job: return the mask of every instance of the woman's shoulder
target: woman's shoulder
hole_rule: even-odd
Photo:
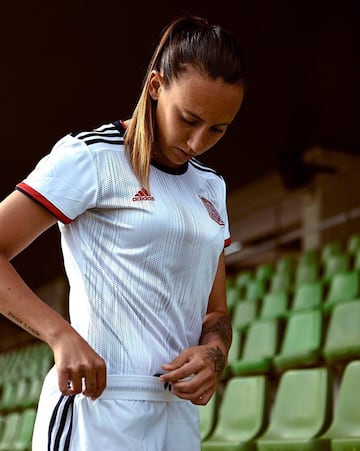
[[[103,124],[95,128],[76,131],[71,132],[70,136],[84,142],[88,145],[99,144],[124,144],[124,133],[125,131],[121,124],[121,120],[109,123]]]

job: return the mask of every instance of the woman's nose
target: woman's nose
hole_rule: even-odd
[[[205,132],[201,130],[197,130],[192,132],[188,139],[187,144],[190,150],[190,153],[194,155],[198,155],[202,153],[207,149],[208,141],[207,137]]]

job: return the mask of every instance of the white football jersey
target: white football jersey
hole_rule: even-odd
[[[150,173],[150,192],[146,191],[139,183],[131,168],[124,148],[123,129],[119,122],[104,125],[92,131],[68,135],[61,139],[17,188],[41,204],[58,218],[65,267],[70,286],[69,312],[72,325],[106,361],[108,374],[127,375],[152,375],[161,371],[160,365],[171,361],[185,348],[198,344],[219,257],[225,245],[230,243],[226,203],[226,187],[222,177],[196,160],[192,160],[178,169],[166,168],[152,162]]]

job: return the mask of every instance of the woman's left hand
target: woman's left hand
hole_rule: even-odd
[[[225,356],[218,346],[213,347],[209,344],[188,348],[181,352],[178,357],[168,364],[162,365],[162,369],[167,372],[160,376],[161,381],[171,383],[171,392],[180,398],[190,400],[193,404],[205,406],[217,389],[225,364]]]

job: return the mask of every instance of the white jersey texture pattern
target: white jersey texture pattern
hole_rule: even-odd
[[[57,142],[51,152],[42,159],[24,181],[17,185],[17,189],[39,202],[57,217],[60,230],[64,263],[70,287],[69,311],[72,325],[105,360],[109,375],[152,375],[161,371],[161,364],[170,362],[184,349],[198,344],[210,292],[221,252],[230,239],[226,206],[226,188],[224,180],[213,170],[194,159],[176,171],[152,163],[150,174],[150,193],[144,190],[133,173],[125,153],[122,128],[118,121],[101,126],[92,131],[68,135]]]

